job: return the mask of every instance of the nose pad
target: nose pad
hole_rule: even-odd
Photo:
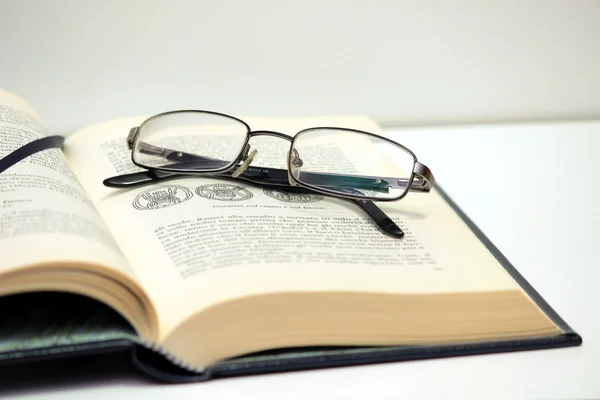
[[[232,177],[236,178],[237,177],[243,173],[248,167],[251,163],[257,154],[259,150],[255,149],[249,154],[247,154],[247,153],[250,148],[249,144],[246,149],[246,155],[244,158],[244,162],[232,173]]]
[[[288,151],[288,156],[290,159],[290,164],[288,170],[288,180],[291,186],[297,186],[297,184],[294,180],[292,176],[299,177],[299,168],[302,167],[303,163],[299,156],[299,155],[296,149],[292,149],[291,155]]]

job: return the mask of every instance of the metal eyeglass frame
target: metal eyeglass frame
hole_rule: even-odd
[[[256,185],[282,189],[289,192],[310,193],[319,193],[348,200],[359,206],[372,220],[383,233],[395,238],[402,238],[405,233],[372,201],[396,201],[402,198],[410,191],[427,193],[433,188],[435,180],[429,168],[418,161],[413,152],[404,146],[394,141],[376,134],[353,129],[336,127],[317,127],[305,129],[292,136],[279,132],[263,130],[252,131],[249,125],[238,118],[217,112],[198,110],[179,110],[157,114],[143,121],[139,126],[131,128],[126,140],[128,147],[132,152],[131,156],[133,164],[147,170],[108,178],[103,181],[104,186],[116,188],[129,188],[184,176],[201,175],[227,179],[238,179]],[[345,193],[331,190],[298,180],[290,171],[302,165],[294,148],[294,140],[303,133],[323,129],[351,132],[371,136],[400,148],[413,157],[413,169],[409,178],[396,178],[303,172],[303,177],[322,183],[334,178],[338,187],[341,181],[346,184]],[[228,118],[243,124],[246,128],[246,138],[237,157],[233,161],[229,162],[159,147],[140,141],[139,133],[144,124],[153,119],[177,113],[201,113]],[[290,149],[288,153],[287,170],[249,166],[253,157],[249,144],[250,138],[258,136],[271,136],[290,141]],[[149,167],[136,162],[133,149],[137,149],[141,152],[162,157],[175,163],[181,168],[182,163],[190,166],[190,170],[183,171],[179,169],[166,167]],[[386,191],[389,187],[406,188],[399,196],[394,198],[378,198],[364,195],[356,189],[367,189],[377,191]],[[193,166],[202,166],[203,170],[193,170]]]

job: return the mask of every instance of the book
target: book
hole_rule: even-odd
[[[39,151],[0,173],[0,280],[0,314],[6,322],[0,329],[0,364],[112,351],[130,351],[134,363],[157,378],[178,382],[207,380],[212,377],[296,369],[579,345],[582,338],[565,323],[438,186],[426,194],[412,193],[400,201],[377,204],[406,233],[401,240],[384,236],[354,203],[316,193],[295,193],[206,176],[187,176],[129,189],[109,188],[102,183],[107,177],[143,170],[132,163],[126,140],[129,130],[144,121],[145,116],[101,122],[68,136],[63,147]],[[49,134],[34,109],[21,98],[0,91],[0,157]],[[246,118],[252,127],[291,133],[313,126],[340,126],[381,134],[381,129],[367,117],[321,117],[296,119]],[[267,140],[255,146],[265,154],[277,154],[281,149]],[[337,153],[338,161],[351,163],[360,161]]]

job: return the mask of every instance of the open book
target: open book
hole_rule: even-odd
[[[145,119],[141,117],[102,122],[68,136],[63,150],[50,149],[32,155],[0,174],[0,297],[35,292],[68,292],[88,297],[116,311],[132,329],[95,326],[104,336],[80,335],[63,342],[16,335],[7,325],[0,330],[0,361],[13,359],[32,350],[114,340],[154,352],[193,376],[230,366],[229,371],[275,370],[288,363],[288,368],[330,365],[457,354],[576,345],[582,340],[562,321],[455,206],[437,188],[428,194],[410,194],[401,201],[377,204],[406,232],[401,240],[385,236],[350,202],[316,194],[295,194],[248,185],[241,182],[193,176],[130,189],[110,189],[101,182],[110,176],[141,170],[132,163],[126,141],[128,131]],[[31,106],[15,96],[0,91],[0,157],[48,133]],[[311,126],[339,126],[380,133],[378,126],[366,117],[299,119],[247,119],[254,128],[293,133]],[[345,164],[358,161],[345,157]]]

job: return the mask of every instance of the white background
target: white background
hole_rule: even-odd
[[[53,131],[71,131],[92,123],[116,117],[146,114],[177,108],[209,109],[240,115],[282,115],[367,114],[388,125],[600,117],[600,1],[382,1],[304,0],[300,1],[88,0],[0,0],[0,86],[30,101]]]
[[[198,385],[159,385],[138,375],[128,363],[104,366],[70,363],[4,369],[0,375],[0,397],[21,395],[33,398],[191,398],[195,399],[266,398],[489,398],[584,399],[600,398],[600,352],[599,283],[600,203],[598,154],[600,143],[600,1],[405,2],[395,1],[86,1],[0,0],[0,86],[30,101],[53,131],[71,131],[105,119],[182,108],[212,109],[240,115],[280,116],[338,114],[367,114],[389,126],[405,124],[470,124],[476,122],[539,121],[534,123],[477,125],[431,128],[390,129],[392,136],[410,148],[432,169],[439,182],[561,316],[584,337],[583,347],[353,367],[218,380]],[[562,123],[557,120],[595,118],[596,122]]]

